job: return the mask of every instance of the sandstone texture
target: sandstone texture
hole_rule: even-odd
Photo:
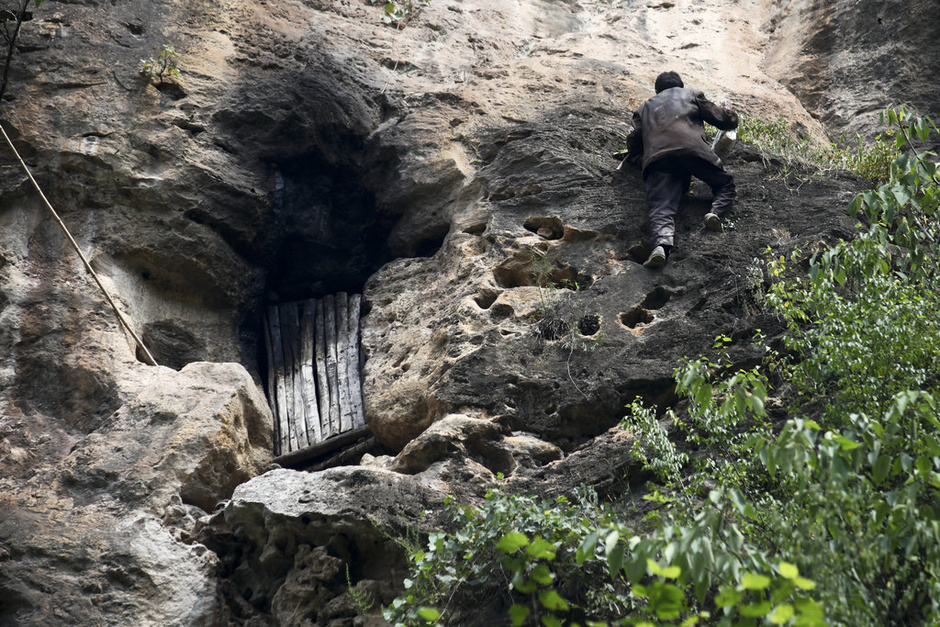
[[[710,192],[695,185],[678,224],[676,249],[663,271],[647,271],[645,200],[640,174],[613,158],[629,131],[630,111],[650,95],[656,74],[671,68],[714,100],[728,99],[744,115],[787,119],[802,134],[823,141],[845,130],[873,133],[877,109],[905,100],[934,115],[940,103],[929,76],[940,59],[932,29],[940,4],[926,0],[888,3],[797,0],[503,2],[432,0],[392,26],[381,22],[383,7],[365,0],[155,1],[46,0],[22,27],[0,121],[114,298],[161,365],[147,367],[5,144],[0,158],[0,625],[382,624],[374,611],[400,590],[404,551],[391,536],[434,529],[449,494],[459,503],[475,502],[492,486],[553,496],[586,484],[615,497],[644,479],[628,456],[633,437],[616,426],[634,397],[663,408],[675,402],[671,374],[681,358],[710,352],[716,335],[730,336],[729,358],[744,366],[761,358],[749,341],[758,328],[773,341],[782,329],[756,306],[764,256],[813,251],[854,232],[843,207],[867,183],[845,173],[820,179],[740,142],[725,161],[738,182],[739,201],[722,235],[703,230]],[[309,473],[271,467],[272,417],[266,398],[260,313],[266,305],[339,292],[363,293],[364,403],[377,444],[357,465]],[[160,80],[138,70],[166,44],[176,47],[180,75]]]

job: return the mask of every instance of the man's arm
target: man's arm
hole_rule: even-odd
[[[627,137],[627,153],[626,161],[632,165],[639,166],[642,162],[643,147],[642,128],[638,112],[634,112],[633,117],[633,130]]]
[[[700,94],[696,99],[703,120],[713,126],[721,130],[732,130],[737,128],[739,122],[737,114],[732,110],[712,103]]]

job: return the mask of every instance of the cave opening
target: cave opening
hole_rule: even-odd
[[[362,452],[370,449],[361,396],[361,373],[364,362],[359,339],[359,321],[364,312],[360,295],[368,278],[393,257],[387,238],[397,218],[379,211],[374,194],[364,185],[361,171],[349,162],[337,165],[316,154],[272,161],[273,175],[272,206],[274,217],[268,260],[258,354],[267,395],[275,417],[275,452],[281,465],[299,468],[328,464],[330,459],[341,459],[352,449]]]
[[[313,154],[275,162],[273,200],[277,226],[275,252],[268,269],[265,298],[268,303],[306,300],[340,292],[360,293],[367,279],[383,265],[392,259],[387,240],[389,232],[394,225],[394,218],[377,212],[375,195],[363,185],[361,174],[354,167],[331,164]]]

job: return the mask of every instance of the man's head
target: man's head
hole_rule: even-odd
[[[656,79],[655,84],[655,91],[657,94],[667,89],[675,87],[681,88],[685,86],[680,76],[674,70],[661,73]]]

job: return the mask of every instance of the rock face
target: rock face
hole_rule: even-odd
[[[878,115],[888,104],[913,106],[922,114],[937,119],[940,109],[934,82],[928,78],[940,72],[940,41],[923,26],[940,21],[940,4],[929,0],[894,0],[876,3],[858,2],[820,2],[813,0],[787,0],[775,3],[765,27],[771,34],[771,51],[766,61],[767,73],[790,88],[812,114],[834,131],[846,131],[851,139],[856,132],[871,135],[879,130]]]
[[[610,156],[623,144],[631,109],[651,94],[655,74],[673,68],[715,100],[727,97],[744,114],[785,118],[812,137],[868,123],[870,112],[907,94],[927,114],[937,107],[936,95],[905,58],[920,48],[925,69],[938,63],[929,26],[936,2],[895,3],[780,1],[574,3],[435,0],[418,6],[395,28],[381,23],[382,6],[354,0],[220,0],[214,3],[64,0],[44,2],[22,31],[0,120],[116,300],[161,365],[145,366],[5,145],[0,159],[0,624],[360,624],[363,599],[386,604],[400,582],[403,553],[386,536],[407,527],[430,530],[446,493],[471,502],[502,476],[507,489],[558,495],[586,482],[614,496],[638,478],[628,454],[632,438],[615,426],[634,397],[663,406],[673,402],[671,375],[680,357],[707,352],[717,334],[731,336],[730,357],[743,365],[759,358],[747,341],[758,326],[771,336],[780,330],[755,307],[763,252],[809,251],[853,232],[842,208],[865,183],[847,176],[795,180],[774,157],[739,144],[726,161],[738,182],[739,202],[724,235],[702,229],[709,191],[695,186],[679,222],[677,248],[663,271],[647,271],[645,202],[641,177]],[[260,312],[265,305],[337,292],[363,292],[364,400],[379,445],[360,465],[310,474],[269,468],[272,424],[262,385],[266,365],[259,349]],[[176,47],[181,75],[164,81],[137,72],[165,43]]]

